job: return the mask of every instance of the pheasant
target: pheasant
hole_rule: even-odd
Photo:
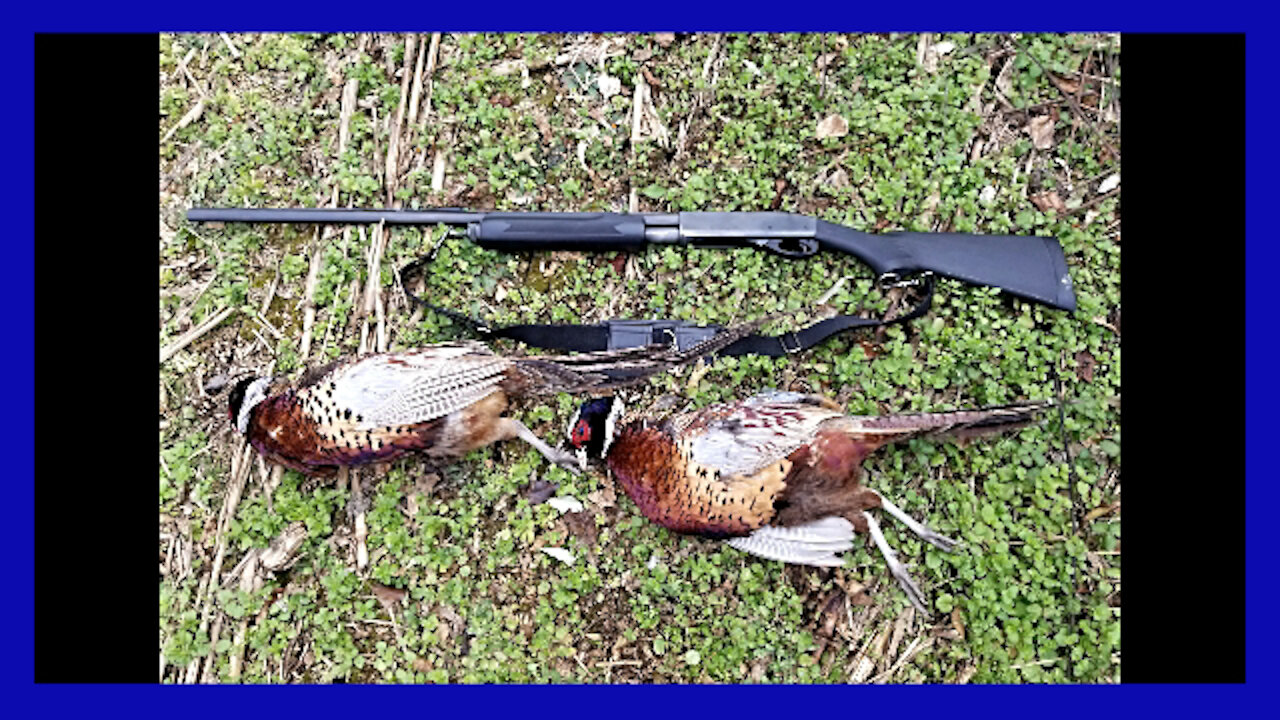
[[[860,484],[860,468],[866,456],[884,445],[919,436],[947,432],[967,435],[1027,424],[1049,401],[974,410],[885,416],[849,416],[837,404],[819,396],[773,390],[734,404],[716,405],[662,419],[626,419],[624,405],[617,397],[603,397],[583,403],[568,426],[569,441],[584,469],[589,459],[601,459],[645,517],[675,532],[722,539],[741,551],[789,563],[817,566],[842,566],[838,553],[851,549],[854,530],[869,534],[912,604],[927,616],[923,594],[889,545],[869,509],[881,507],[926,541],[948,552],[958,543],[912,518],[877,491]]]
[[[475,341],[448,343],[339,361],[305,372],[296,384],[274,377],[248,377],[237,381],[230,394],[228,414],[237,429],[265,458],[310,475],[331,475],[340,467],[389,461],[415,451],[432,458],[449,459],[502,440],[520,438],[549,460],[577,472],[579,467],[573,454],[550,447],[517,419],[502,416],[510,397],[596,390],[624,386],[719,349],[751,332],[769,317],[723,331],[688,350],[678,351],[661,345],[551,357],[504,357]]]

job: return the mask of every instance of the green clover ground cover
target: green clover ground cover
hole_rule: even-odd
[[[161,345],[228,306],[254,308],[279,337],[254,320],[229,320],[161,366],[160,641],[165,682],[179,682],[191,661],[211,662],[212,679],[231,680],[232,657],[243,656],[238,681],[307,682],[1115,682],[1120,678],[1119,199],[1097,190],[1119,168],[1118,129],[1110,107],[1119,81],[1119,42],[1112,36],[955,35],[930,37],[886,35],[569,36],[557,35],[443,35],[429,108],[407,134],[396,198],[406,206],[461,205],[482,209],[625,210],[634,191],[641,211],[782,209],[873,230],[944,230],[1054,236],[1068,256],[1080,308],[1070,315],[943,279],[929,314],[904,328],[843,336],[799,356],[730,358],[655,380],[628,398],[637,407],[669,394],[693,408],[775,387],[824,393],[857,414],[946,409],[1056,396],[1055,376],[1070,400],[1064,429],[1075,472],[1069,474],[1056,415],[1017,433],[963,444],[914,440],[870,460],[868,483],[964,547],[945,554],[886,519],[886,533],[934,605],[933,618],[913,617],[874,546],[859,544],[841,570],[790,568],[654,527],[600,475],[570,476],[518,442],[490,448],[444,468],[403,460],[368,486],[369,571],[356,571],[343,489],[289,472],[269,496],[255,469],[227,529],[224,572],[296,521],[309,531],[295,564],[252,593],[217,579],[213,605],[223,624],[218,639],[200,621],[233,450],[222,396],[204,397],[201,380],[237,366],[300,370],[303,288],[313,254],[319,252],[312,361],[354,352],[361,336],[353,284],[363,289],[369,233],[351,229],[320,241],[312,226],[189,226],[181,215],[192,206],[327,206],[336,186],[340,206],[383,206],[389,125],[400,101],[404,36],[235,35],[236,55],[215,34],[160,37],[162,139],[202,96],[202,114],[161,143]],[[827,254],[792,263],[753,250],[657,250],[631,257],[498,254],[451,237],[442,240],[426,291],[432,301],[501,322],[591,322],[612,317],[666,317],[723,325],[783,309],[808,308],[842,276],[852,276],[829,301],[844,312],[884,312],[892,301],[857,260]],[[456,339],[467,332],[443,317],[391,303],[392,348]],[[441,229],[396,228],[384,254],[381,282],[391,301],[397,268],[436,246]],[[577,400],[563,395],[513,410],[537,434],[558,441]],[[631,143],[635,83],[647,82],[666,138]],[[576,516],[530,502],[525,488],[539,479],[586,505]],[[359,100],[344,153],[337,155],[342,85],[357,78]],[[835,114],[847,132],[819,139],[818,124]],[[374,583],[407,591],[399,603],[381,604]],[[431,190],[437,151],[448,157],[442,189]],[[561,546],[577,556],[570,566],[538,551]],[[1049,148],[1028,128],[1051,122]]]

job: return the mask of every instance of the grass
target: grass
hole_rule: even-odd
[[[1062,241],[1080,305],[1071,315],[943,279],[930,314],[903,328],[844,336],[799,356],[719,359],[699,378],[687,371],[654,380],[630,401],[640,405],[668,393],[700,406],[776,387],[824,393],[859,414],[950,408],[1055,396],[1055,375],[1074,404],[1065,413],[1077,502],[1056,418],[1012,435],[966,444],[915,442],[881,453],[869,463],[870,484],[941,532],[966,540],[960,552],[945,554],[885,520],[886,533],[936,607],[932,619],[915,616],[874,548],[861,544],[836,571],[783,566],[652,526],[600,476],[571,477],[519,443],[489,448],[442,469],[405,459],[374,483],[368,516],[370,568],[356,572],[343,490],[289,472],[269,497],[255,471],[227,527],[224,572],[296,521],[309,530],[296,564],[253,592],[215,590],[211,623],[200,622],[236,438],[226,420],[224,397],[204,394],[202,381],[232,368],[299,370],[303,287],[312,253],[320,253],[312,361],[352,353],[360,340],[351,287],[365,281],[367,235],[352,229],[320,242],[311,227],[187,225],[188,206],[326,206],[336,186],[340,206],[384,206],[388,123],[400,100],[403,35],[235,35],[236,54],[216,35],[162,35],[159,138],[206,92],[203,114],[160,145],[161,188],[161,346],[228,306],[261,308],[274,281],[277,290],[263,315],[280,340],[252,320],[229,320],[161,365],[160,640],[163,682],[179,682],[192,660],[210,663],[210,681],[278,682],[1117,682],[1120,678],[1120,487],[1119,196],[1099,196],[1098,185],[1119,170],[1117,119],[1108,111],[1119,84],[1119,41],[1111,35],[932,36],[936,69],[922,65],[917,35],[575,36],[443,35],[427,114],[406,134],[397,199],[406,206],[463,205],[482,209],[625,210],[633,190],[643,211],[783,209],[863,228],[1051,235]],[[428,294],[435,302],[507,323],[658,317],[727,324],[781,309],[808,307],[843,275],[853,276],[830,301],[846,312],[881,312],[890,303],[858,261],[830,255],[789,263],[752,250],[657,250],[630,258],[622,275],[605,255],[503,255],[449,237],[431,269]],[[467,331],[432,313],[410,323],[410,308],[393,302],[394,270],[433,247],[440,230],[395,228],[381,267],[394,348],[460,338]],[[654,81],[654,109],[669,139],[631,143],[633,85],[644,76]],[[536,433],[557,441],[577,400],[564,395],[514,408]],[[523,489],[536,479],[551,481],[588,508],[575,518],[526,499]],[[359,100],[344,153],[337,155],[341,85],[356,77]],[[1025,127],[1041,114],[1054,118],[1054,145],[1037,149]],[[847,121],[847,135],[817,139],[817,124],[833,113]],[[408,591],[403,601],[385,607],[374,595],[375,583]],[[430,189],[437,150],[450,157],[441,191]],[[570,567],[538,550],[564,546],[578,557]]]

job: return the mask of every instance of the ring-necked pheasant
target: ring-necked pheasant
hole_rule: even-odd
[[[878,416],[849,416],[837,404],[818,396],[774,391],[733,404],[717,405],[663,419],[627,419],[622,401],[608,396],[584,403],[568,426],[569,440],[584,467],[588,458],[603,458],[610,472],[647,518],[671,530],[713,538],[728,538],[732,547],[773,560],[816,566],[840,566],[844,562],[836,554],[852,548],[853,531],[868,532],[915,608],[928,615],[923,595],[883,536],[870,508],[881,507],[925,540],[948,552],[957,543],[915,520],[875,490],[860,485],[861,464],[870,453],[887,444],[927,434],[964,431],[965,436],[1025,423],[1051,402],[1033,402],[981,410]]]
[[[771,317],[723,331],[684,352],[662,345],[563,356],[509,357],[498,355],[479,342],[447,343],[338,361],[306,372],[295,385],[280,377],[244,378],[235,384],[229,396],[229,417],[236,427],[265,458],[308,474],[330,475],[339,467],[389,461],[413,451],[446,460],[502,440],[518,438],[532,445],[547,459],[578,471],[574,454],[551,448],[518,420],[503,416],[509,397],[602,390],[624,386],[719,349],[752,332]]]

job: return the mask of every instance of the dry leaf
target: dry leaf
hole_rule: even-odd
[[[574,555],[569,551],[560,547],[543,547],[540,551],[568,565],[573,565],[576,559]]]
[[[1077,94],[1080,88],[1080,84],[1079,80],[1075,80],[1063,77],[1050,73],[1049,77],[1054,84],[1063,92],[1071,95]]]
[[[589,512],[573,512],[564,515],[565,525],[572,534],[582,540],[583,544],[589,547],[594,546],[598,533],[595,515]]]
[[[775,181],[775,197],[770,206],[772,210],[778,210],[783,199],[783,195],[789,184],[785,178],[777,178]]]
[[[1087,382],[1092,382],[1096,360],[1087,350],[1083,350],[1075,354],[1076,366],[1075,372],[1078,378]]]
[[[653,570],[656,568],[662,557],[662,552],[659,548],[651,554],[646,564],[646,568],[649,570]]]
[[[1120,185],[1120,174],[1113,174],[1102,181],[1098,188],[1098,194],[1104,194],[1110,192]]]
[[[687,391],[691,394],[697,389],[698,385],[709,370],[710,366],[706,364],[702,358],[699,358],[687,382],[686,387]]]
[[[1084,520],[1086,524],[1090,523],[1099,518],[1120,509],[1121,504],[1118,502],[1111,505],[1095,508],[1085,515]]]
[[[965,628],[959,606],[954,606],[951,615],[951,619],[953,627],[957,633],[960,640],[963,640],[965,636]]]
[[[952,641],[957,641],[962,638],[956,629],[952,627],[936,627],[929,630],[929,635],[934,638],[939,638]]]
[[[440,479],[440,476],[436,473],[429,473],[415,480],[415,490],[425,496],[429,497]]]
[[[1028,124],[1027,129],[1031,137],[1033,145],[1036,149],[1048,149],[1052,147],[1054,143],[1054,123],[1053,118],[1047,115],[1032,118]]]
[[[1049,191],[1029,197],[1031,201],[1041,212],[1053,210],[1059,213],[1064,213],[1067,209],[1065,205],[1059,196],[1056,191]]]
[[[841,116],[837,114],[831,114],[820,122],[817,127],[816,134],[817,139],[821,140],[830,137],[842,137],[848,134],[848,125],[846,120]]]
[[[660,32],[655,34],[654,38],[661,47],[666,48],[670,46],[675,41],[675,33],[671,32]]]
[[[558,488],[557,485],[541,479],[535,479],[532,483],[525,488],[524,493],[530,504],[535,505],[545,502],[552,497]]]
[[[621,89],[621,80],[602,72],[597,78],[597,86],[603,96],[606,100],[619,93]]]
[[[935,44],[931,43],[932,35],[928,33],[922,33],[917,44],[917,63],[927,72],[932,73],[937,71],[939,58],[953,51],[955,47],[954,43],[947,41]]]
[[[506,60],[497,64],[492,71],[495,75],[504,76],[519,72],[525,66],[525,62],[522,58]]]
[[[818,182],[819,186],[832,189],[841,189],[850,185],[848,174],[843,168],[838,167],[824,177],[820,177]]]
[[[581,502],[572,496],[563,496],[548,499],[546,503],[561,513],[572,512],[580,512],[584,509]]]
[[[632,122],[631,135],[632,149],[634,153],[637,144],[655,138],[664,149],[669,145],[670,135],[657,112],[653,102],[651,89],[647,82],[637,78],[635,85],[635,90],[632,103]]]
[[[407,596],[407,591],[403,589],[393,588],[372,580],[371,587],[374,595],[388,612],[391,612],[392,608]]]
[[[224,374],[215,374],[206,381],[204,385],[204,391],[208,394],[215,394],[219,392],[229,384],[229,377]]]
[[[837,622],[845,617],[844,608],[845,592],[839,588],[835,588],[830,594],[827,600],[823,603],[821,612],[822,622],[817,633],[824,638],[830,638],[834,636]]]
[[[616,492],[611,488],[603,488],[589,494],[587,499],[593,505],[603,510],[615,506],[617,497]]]
[[[640,70],[646,81],[651,87],[658,88],[662,87],[661,81],[654,76],[650,71],[647,66],[641,66]]]
[[[1014,60],[1014,56],[1010,56],[995,79],[994,84],[995,89],[1005,98],[1009,95],[1012,89]]]
[[[554,136],[551,126],[545,114],[541,110],[536,110],[533,114],[534,122],[544,142],[551,143]]]

